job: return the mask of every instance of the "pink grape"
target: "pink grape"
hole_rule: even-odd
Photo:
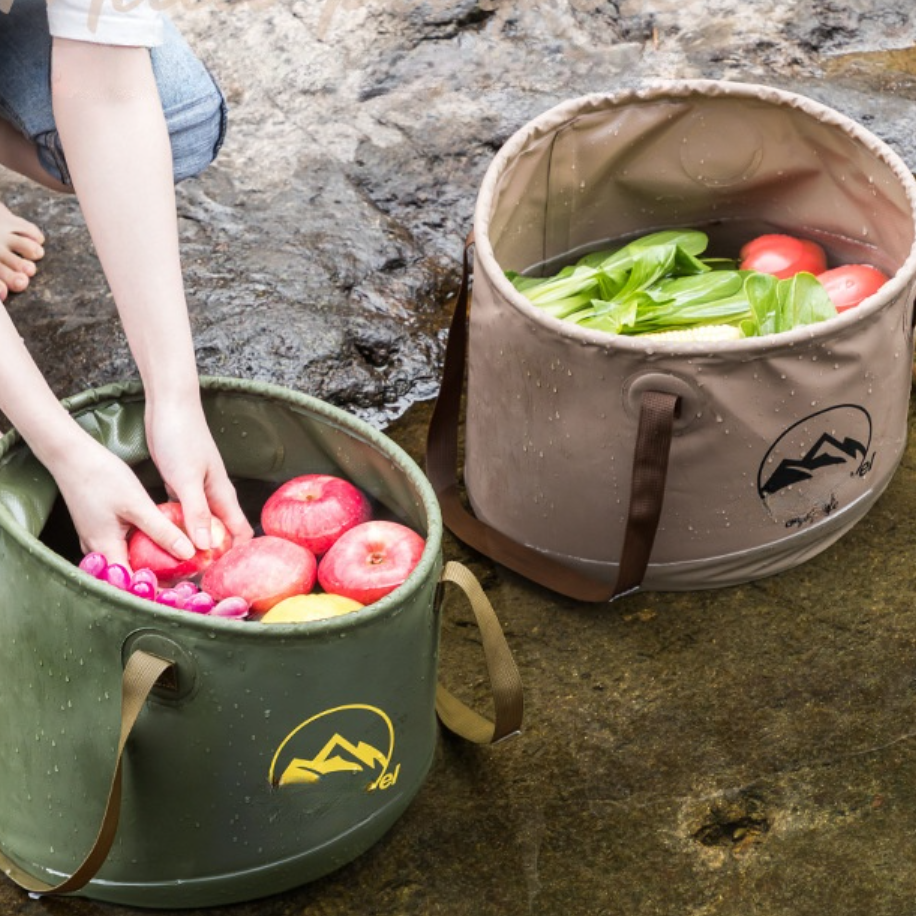
[[[146,568],[141,568],[133,572],[131,582],[131,586],[141,582],[147,583],[152,586],[154,595],[158,588],[158,578],[153,570]]]
[[[156,602],[167,606],[179,609],[183,609],[185,601],[184,597],[174,589],[167,588],[161,590],[155,598]]]
[[[96,578],[101,578],[108,565],[106,557],[102,554],[97,552],[92,552],[85,555],[79,563],[78,568],[83,571]]]
[[[239,596],[231,596],[223,599],[217,603],[210,612],[210,616],[241,619],[247,616],[249,612],[249,604],[245,599]]]
[[[156,596],[156,589],[152,584],[144,580],[134,581],[130,584],[129,589],[130,593],[138,597],[149,600],[154,600]]]
[[[121,564],[113,563],[107,565],[104,571],[99,578],[122,590],[128,590],[131,580],[131,572]]]
[[[215,602],[213,598],[205,592],[197,592],[186,599],[184,605],[184,609],[192,612],[203,614],[207,614],[213,609]]]
[[[172,588],[186,599],[195,594],[199,591],[198,586],[192,581],[188,579],[178,581]]]

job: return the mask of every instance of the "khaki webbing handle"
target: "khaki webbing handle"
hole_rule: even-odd
[[[470,265],[468,251],[474,239],[471,233],[465,244],[462,277],[448,337],[442,382],[428,430],[426,456],[427,475],[438,497],[445,524],[461,541],[526,578],[559,593],[582,601],[604,602],[631,591],[640,585],[647,569],[662,509],[674,423],[679,411],[679,397],[668,392],[648,391],[642,395],[635,448],[628,513],[616,584],[612,586],[569,567],[508,537],[474,516],[463,505],[457,480],[460,410],[467,358]]]
[[[476,578],[470,570],[456,561],[449,561],[444,567],[441,580],[456,584],[467,597],[480,630],[493,699],[494,718],[492,722],[465,705],[441,685],[437,685],[436,710],[443,725],[458,736],[477,744],[491,744],[520,732],[524,713],[523,693],[520,675],[494,610]]]
[[[100,827],[95,842],[83,861],[71,875],[59,884],[52,885],[34,877],[0,852],[0,868],[10,878],[24,889],[37,894],[64,894],[81,889],[97,874],[107,857],[116,835],[121,805],[122,766],[123,754],[129,736],[150,692],[163,673],[174,663],[137,649],[130,657],[123,671],[120,733],[114,771]]]

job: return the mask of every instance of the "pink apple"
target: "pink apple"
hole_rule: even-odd
[[[339,536],[356,525],[371,519],[371,506],[367,497],[353,484],[342,478],[324,474],[308,474],[289,480],[272,493],[262,508],[261,521],[264,534],[282,537],[306,547],[318,556],[324,554]]]
[[[308,594],[315,585],[317,561],[310,550],[287,539],[265,535],[233,547],[205,570],[201,584],[203,590],[217,602],[229,597],[239,596],[248,602],[253,613],[261,614],[283,599],[296,594]]]
[[[160,586],[169,587],[180,580],[197,576],[213,562],[225,553],[231,545],[231,537],[222,522],[214,516],[211,522],[211,549],[197,550],[193,556],[186,560],[175,557],[157,544],[142,531],[136,530],[128,538],[128,555],[131,568],[136,570],[146,568],[154,572]],[[174,502],[167,502],[158,505],[159,510],[168,517],[170,521],[186,532],[181,504]]]
[[[376,520],[362,523],[344,532],[319,562],[318,579],[324,591],[351,598],[365,605],[378,600],[402,584],[418,563],[425,547],[425,539],[407,526],[391,521]]]

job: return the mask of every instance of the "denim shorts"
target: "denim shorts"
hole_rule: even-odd
[[[36,145],[40,162],[50,175],[69,186],[71,181],[53,116],[51,92],[51,44],[45,2],[14,2],[8,13],[0,12],[0,117],[8,121]],[[149,50],[171,140],[174,178],[178,181],[199,173],[214,159],[222,144],[226,128],[226,105],[223,95],[208,70],[195,56],[170,20],[166,17],[164,43]]]

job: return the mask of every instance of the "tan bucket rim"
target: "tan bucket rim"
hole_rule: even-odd
[[[643,87],[611,93],[596,93],[568,100],[546,111],[517,130],[498,151],[485,174],[478,196],[474,214],[475,258],[504,299],[535,323],[578,343],[606,350],[622,349],[648,353],[676,354],[702,351],[725,355],[772,353],[793,348],[796,344],[854,332],[854,326],[901,296],[916,277],[916,239],[903,264],[881,290],[856,307],[824,322],[772,335],[717,342],[671,342],[649,341],[587,329],[546,314],[513,287],[496,259],[488,234],[497,183],[510,162],[522,152],[533,138],[549,135],[581,113],[667,98],[685,98],[695,96],[743,98],[767,102],[777,107],[793,108],[845,133],[888,167],[904,189],[913,219],[916,224],[916,179],[900,157],[891,147],[853,119],[828,106],[800,94],[760,84],[712,80],[667,80],[652,82]]]

